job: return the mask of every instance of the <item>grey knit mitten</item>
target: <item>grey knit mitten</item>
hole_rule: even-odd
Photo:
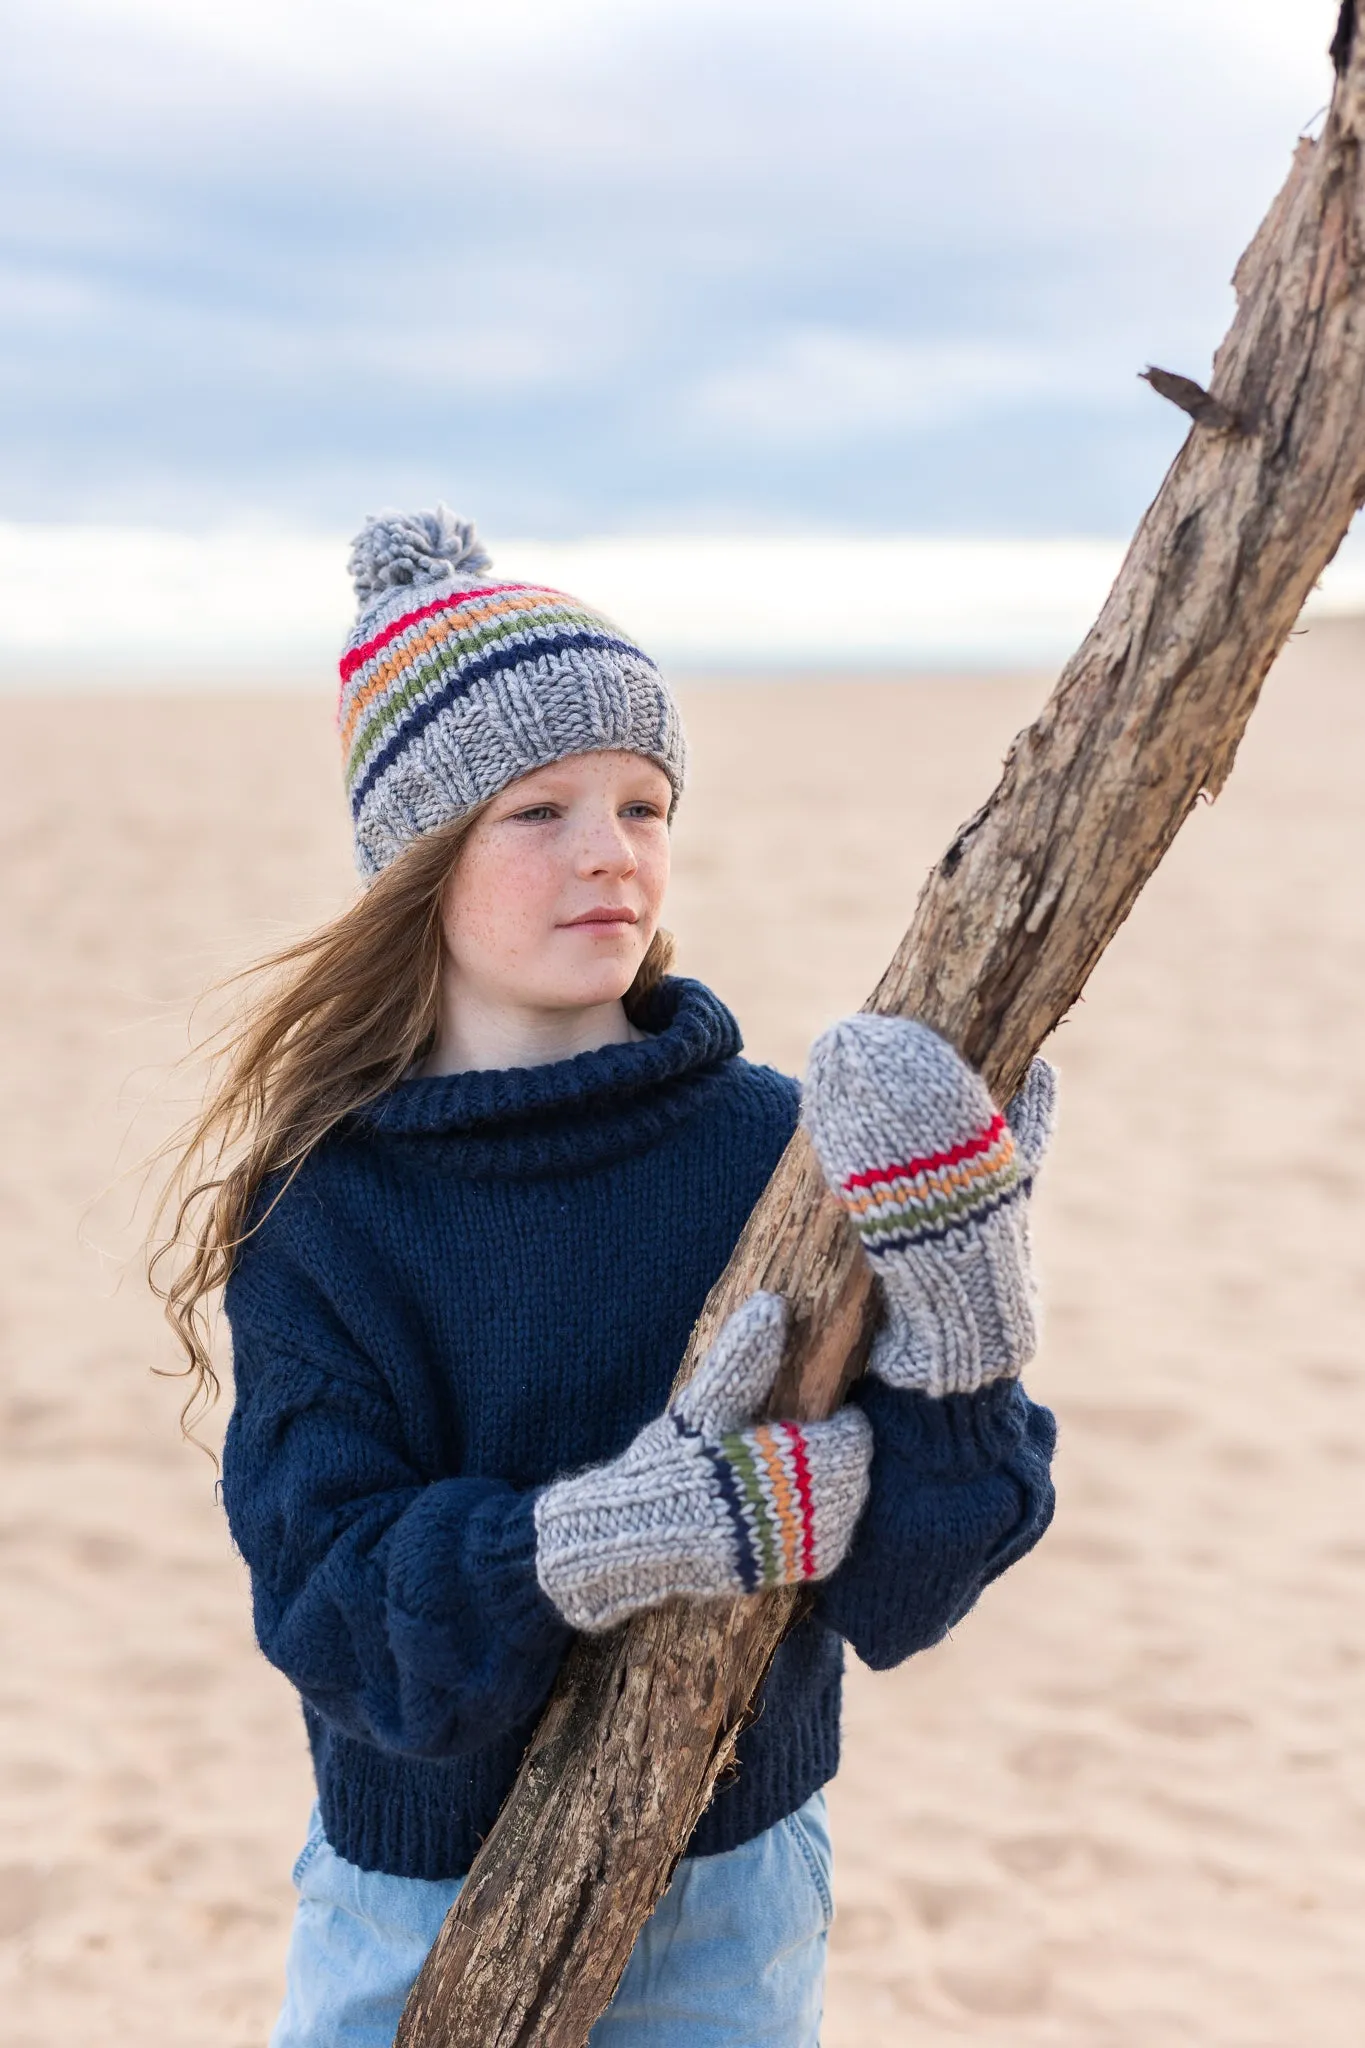
[[[756,1293],[729,1317],[696,1373],[661,1417],[647,1425],[618,1458],[547,1486],[534,1504],[539,1585],[573,1628],[600,1631],[673,1595],[732,1596],[771,1586],[827,1577],[843,1559],[865,1501],[871,1452],[871,1425],[858,1407],[846,1407],[826,1422],[754,1424],[780,1368],[786,1332],[786,1303],[774,1293]]]
[[[882,1286],[886,1312],[868,1367],[890,1384],[936,1395],[973,1391],[990,1381],[1017,1374],[1037,1347],[1027,1223],[1028,1196],[1050,1132],[1055,1101],[1056,1071],[1037,1058],[1005,1114],[997,1109],[981,1077],[938,1035],[917,1021],[858,1014],[831,1028],[811,1050],[802,1113],[827,1180],[850,1214]]]

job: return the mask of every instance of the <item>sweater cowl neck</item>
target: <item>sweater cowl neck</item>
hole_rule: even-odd
[[[653,993],[639,1022],[648,1036],[539,1066],[471,1071],[401,1082],[348,1119],[350,1129],[396,1140],[444,1140],[432,1149],[443,1165],[474,1176],[510,1177],[591,1167],[645,1148],[698,1106],[707,1080],[741,1051],[742,1038],[733,1014],[706,986],[693,980],[670,976]]]

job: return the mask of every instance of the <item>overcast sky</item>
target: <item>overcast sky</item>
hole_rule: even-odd
[[[1124,536],[1181,438],[1181,421],[1134,378],[1148,360],[1202,377],[1231,312],[1230,269],[1328,95],[1332,0],[745,0],[417,0],[388,9],[341,0],[24,0],[8,14],[0,106],[0,518],[199,528],[246,520],[343,533],[376,505],[449,499],[496,532],[563,540],[600,533],[711,531]]]

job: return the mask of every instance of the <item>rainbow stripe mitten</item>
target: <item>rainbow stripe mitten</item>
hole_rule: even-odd
[[[755,1423],[782,1363],[787,1307],[778,1295],[757,1292],[728,1319],[694,1376],[661,1417],[647,1425],[618,1458],[547,1486],[534,1503],[538,1583],[572,1628],[599,1631],[671,1596],[728,1596],[829,1576],[844,1558],[867,1494],[872,1431],[860,1408],[849,1406],[822,1423]]]
[[[823,1035],[811,1052],[802,1113],[827,1180],[852,1219],[881,1284],[887,1316],[874,1344],[868,1367],[887,1383],[937,1396],[974,1391],[991,1380],[1016,1375],[1037,1347],[1027,1223],[1028,1196],[1050,1132],[1055,1096],[1055,1071],[1037,1058],[1006,1114],[997,1109],[982,1079],[945,1040],[919,1022],[862,1014],[845,1020]]]

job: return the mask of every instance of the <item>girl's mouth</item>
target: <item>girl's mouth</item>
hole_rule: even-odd
[[[571,928],[590,925],[609,926],[632,925],[638,922],[638,914],[627,906],[600,906],[567,921],[561,928]]]

